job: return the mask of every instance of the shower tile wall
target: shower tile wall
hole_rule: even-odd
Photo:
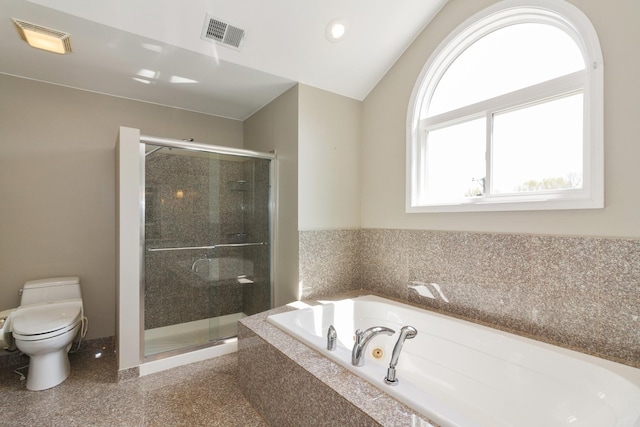
[[[303,298],[314,298],[349,289],[366,289],[429,308],[588,353],[640,367],[640,240],[599,238],[429,231],[364,229],[360,230],[300,231],[300,278],[304,284]],[[413,281],[439,284],[442,296],[432,287],[435,299],[420,297],[406,286]]]
[[[247,219],[245,211],[249,205],[254,215],[253,201],[243,199],[252,192],[247,190],[244,173],[254,161],[211,161],[207,158],[197,156],[166,154],[159,152],[148,157],[146,161],[146,221],[145,228],[147,247],[167,247],[208,246],[221,243],[239,243],[254,239],[253,230],[242,229]],[[262,266],[251,257],[265,256],[256,249],[223,248],[214,250],[153,252],[145,254],[145,330],[153,328],[240,312],[252,315],[255,303],[251,302],[247,308],[243,307],[245,288],[264,287],[269,288],[268,283],[240,284],[234,279],[239,268],[234,259],[244,259],[243,263],[256,264],[252,271],[268,276],[261,270]],[[203,257],[218,258],[220,280],[207,280],[192,273],[191,266],[195,260]]]

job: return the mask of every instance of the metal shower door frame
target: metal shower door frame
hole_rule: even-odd
[[[140,240],[139,249],[140,265],[144,267],[145,255],[145,166],[146,143],[161,148],[177,148],[186,150],[259,159],[269,160],[269,245],[270,267],[270,307],[274,307],[274,289],[276,258],[276,223],[277,210],[276,153],[269,153],[223,146],[212,145],[189,140],[180,140],[144,135],[140,135],[140,172],[139,193],[140,213]],[[185,353],[204,347],[208,347],[212,343],[145,356],[144,329],[144,312],[145,268],[141,268],[139,281],[140,297],[140,362],[150,361]]]

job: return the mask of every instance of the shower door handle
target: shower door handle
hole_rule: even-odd
[[[187,250],[204,250],[220,248],[229,247],[238,247],[261,246],[268,246],[268,242],[258,242],[254,243],[246,243],[224,244],[220,244],[209,246],[187,247],[180,247],[158,248],[147,248],[146,251],[149,252],[174,251]]]
[[[236,247],[257,246],[265,246],[269,244],[266,242],[259,242],[257,243],[246,243],[226,244],[221,244],[215,245],[215,248],[230,247]]]

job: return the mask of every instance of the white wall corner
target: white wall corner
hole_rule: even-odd
[[[140,247],[141,225],[140,221],[142,210],[139,200],[140,184],[142,169],[140,158],[140,133],[139,129],[120,127],[116,148],[116,233],[117,239],[116,252],[116,263],[117,267],[116,280],[116,341],[118,356],[118,370],[125,370],[140,365],[140,252]]]

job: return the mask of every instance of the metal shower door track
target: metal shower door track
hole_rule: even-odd
[[[213,153],[256,158],[274,160],[276,154],[236,148],[206,144],[195,141],[189,141],[166,138],[155,137],[146,135],[140,135],[140,142],[142,142],[157,146],[178,148],[195,151],[201,151]]]

